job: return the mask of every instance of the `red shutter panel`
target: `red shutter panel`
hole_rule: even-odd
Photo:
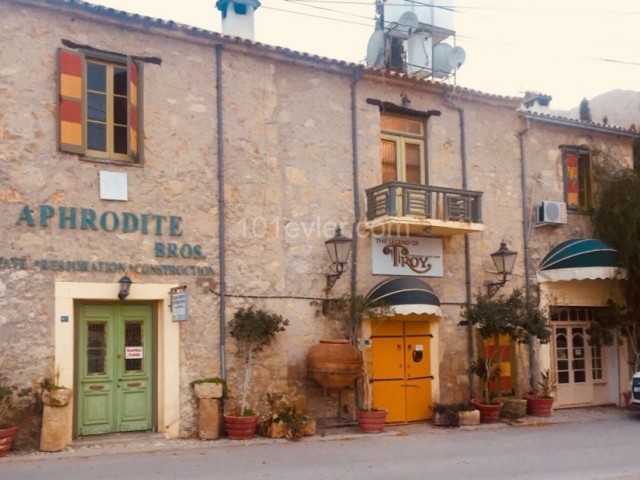
[[[83,80],[85,67],[84,62],[84,57],[81,53],[69,50],[59,49],[59,141],[61,150],[73,153],[84,153],[86,148],[84,130],[84,118],[83,105],[84,87]]]
[[[140,112],[138,104],[138,67],[132,59],[128,59],[129,86],[129,96],[128,100],[129,116],[128,149],[128,153],[132,160],[138,161],[139,144],[138,131],[138,123]]]

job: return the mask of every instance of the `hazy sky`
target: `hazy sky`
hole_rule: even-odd
[[[461,86],[488,93],[520,97],[526,90],[540,91],[552,96],[552,108],[567,109],[577,106],[582,98],[590,98],[613,89],[640,90],[640,0],[609,0],[605,1],[565,0],[456,0],[454,18],[457,44],[466,50],[466,61],[457,74],[456,81]],[[300,51],[357,63],[365,60],[368,40],[374,29],[375,0],[261,0],[262,5],[256,12],[256,41]],[[220,32],[220,13],[215,7],[215,0],[94,0],[90,3],[106,5],[119,9],[174,21]],[[414,0],[417,4],[428,3],[432,0]]]

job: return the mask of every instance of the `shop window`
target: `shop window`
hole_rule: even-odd
[[[420,119],[415,119],[399,116],[383,114],[381,118],[381,143],[382,177],[383,183],[397,181],[418,184],[426,184],[426,177],[424,139],[424,121]]]
[[[110,54],[101,55],[92,51],[85,53],[80,51],[61,49],[59,53],[60,123],[60,147],[62,151],[84,155],[89,158],[134,163],[139,161],[139,149],[138,127],[140,112],[138,105],[139,92],[138,83],[138,65],[129,57]]]
[[[571,147],[562,147],[562,152],[564,175],[565,198],[568,209],[576,211],[590,211],[592,207],[591,166],[590,152],[588,150]]]

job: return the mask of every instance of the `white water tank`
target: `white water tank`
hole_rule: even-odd
[[[222,14],[222,34],[225,35],[243,38],[253,41],[255,36],[254,31],[254,16],[255,10],[261,5],[259,0],[217,0],[216,7]]]
[[[384,13],[385,29],[389,28],[393,23],[398,23],[402,15],[406,12],[412,12],[417,16],[419,23],[425,26],[431,26],[447,30],[454,30],[453,16],[454,10],[454,0],[431,0],[423,2],[417,2],[414,0],[385,0],[383,4]]]

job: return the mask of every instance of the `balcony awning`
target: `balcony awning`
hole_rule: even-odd
[[[537,274],[538,282],[548,282],[578,280],[610,279],[624,277],[623,270],[618,268],[617,257],[617,251],[599,239],[575,239],[562,242],[549,251],[540,264]]]
[[[382,281],[370,290],[366,297],[366,301],[373,303],[377,302],[389,306],[393,310],[392,315],[427,314],[440,316],[441,314],[439,299],[428,284],[418,278],[412,277],[399,277]]]

